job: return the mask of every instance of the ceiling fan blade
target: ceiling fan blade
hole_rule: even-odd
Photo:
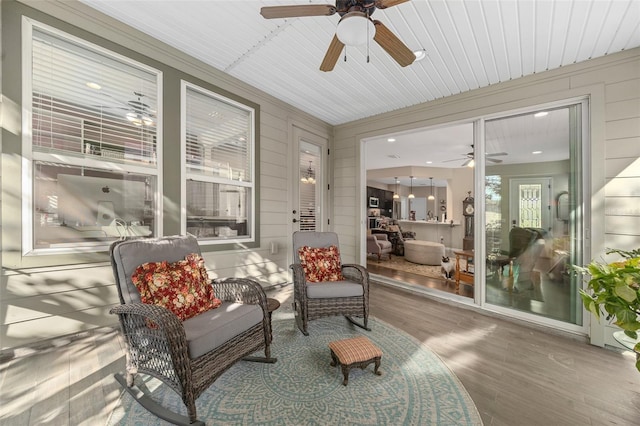
[[[461,167],[464,167],[468,165],[468,164],[474,159],[470,158],[466,160],[462,163]]]
[[[410,1],[408,0],[376,0],[375,5],[376,9],[384,9],[390,7],[392,7],[405,2]]]
[[[456,161],[458,161],[462,158],[456,158],[454,159],[447,160],[441,161],[444,163]]]
[[[318,16],[329,16],[336,13],[336,7],[332,5],[293,5],[289,6],[272,6],[262,7],[260,13],[265,19],[286,18],[295,17]]]
[[[414,53],[397,37],[383,24],[379,21],[373,20],[376,30],[374,39],[398,64],[404,67],[413,63],[416,57]]]
[[[333,70],[338,59],[344,47],[344,45],[338,38],[335,34],[331,42],[323,60],[320,66],[320,70],[327,72]]]
[[[489,157],[485,157],[486,161],[494,163],[501,163],[503,160],[496,159]]]
[[[488,157],[499,156],[505,156],[509,154],[505,152],[498,152],[496,153],[492,153],[484,154]]]

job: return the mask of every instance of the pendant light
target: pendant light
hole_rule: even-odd
[[[312,167],[311,168],[312,161],[309,161],[309,166],[307,170],[305,175],[301,178],[301,182],[307,184],[315,184],[315,179],[313,175],[314,175]]]
[[[408,196],[409,199],[414,199],[415,197],[414,193],[413,195],[412,185],[414,177],[412,176],[410,176],[410,182],[411,180],[410,186],[411,184],[410,194]]]
[[[396,191],[394,192],[393,199],[397,200],[398,199],[400,198],[398,188],[399,181],[397,177],[395,177]]]
[[[428,200],[434,200],[435,198],[433,188],[433,177],[430,177],[431,185],[431,191],[429,197],[428,195]]]

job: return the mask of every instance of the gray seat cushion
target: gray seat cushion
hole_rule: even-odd
[[[339,281],[335,282],[327,282],[307,283],[306,289],[308,298],[312,299],[315,298],[330,298],[353,297],[363,296],[364,293],[362,284],[355,283],[350,281]]]
[[[183,322],[184,327],[188,344],[190,358],[194,359],[207,353],[239,334],[249,329],[259,323],[263,320],[263,313],[261,307],[257,305],[253,305],[224,302],[220,307],[205,312]]]

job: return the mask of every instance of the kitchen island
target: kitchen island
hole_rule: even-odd
[[[444,244],[445,247],[452,248],[461,247],[462,231],[460,226],[460,222],[454,221],[442,222],[423,220],[418,220],[414,221],[408,220],[399,220],[398,222],[403,231],[410,231],[415,232],[417,240],[429,241]]]

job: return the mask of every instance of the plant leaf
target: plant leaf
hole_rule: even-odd
[[[637,298],[637,293],[626,284],[616,285],[613,291],[618,296],[630,304],[634,302]]]

